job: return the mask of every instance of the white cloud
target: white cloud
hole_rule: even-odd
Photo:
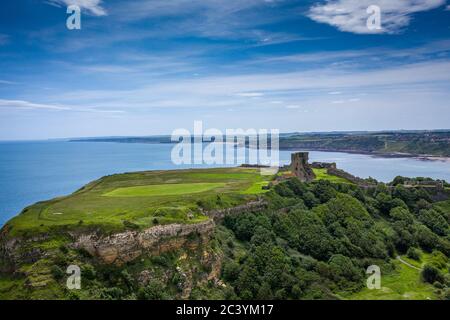
[[[227,39],[251,39],[250,45],[262,46],[311,39],[288,33],[263,30],[263,26],[275,23],[284,19],[287,13],[273,14],[273,9],[282,1],[251,0],[130,0],[114,3],[108,8],[110,15],[119,21],[125,22],[158,19],[157,36],[184,36],[192,34],[196,36]],[[172,19],[159,19],[168,17]]]
[[[63,106],[53,105],[34,103],[26,101],[20,100],[8,100],[0,99],[0,107],[11,107],[15,108],[36,109],[41,109],[62,110],[70,110],[70,108],[68,107]]]
[[[43,109],[59,111],[73,111],[84,112],[107,113],[124,113],[124,111],[118,110],[106,110],[89,107],[78,107],[70,106],[55,104],[49,104],[35,103],[27,101],[21,100],[12,100],[0,99],[0,107],[10,108],[29,109]]]
[[[154,108],[220,108],[227,109],[252,108],[256,109],[271,105],[283,104],[282,106],[302,104],[310,105],[310,99],[321,98],[326,105],[330,103],[328,92],[335,90],[338,83],[343,94],[334,96],[336,101],[343,100],[353,105],[357,104],[356,100],[347,101],[351,98],[357,98],[359,92],[377,92],[378,96],[388,95],[395,90],[406,89],[417,94],[419,89],[424,91],[424,95],[432,91],[446,96],[448,90],[446,85],[450,80],[450,61],[438,60],[436,61],[369,70],[355,70],[351,72],[327,68],[316,69],[308,71],[284,73],[260,73],[231,76],[213,76],[197,77],[189,79],[178,79],[168,78],[133,89],[127,90],[87,90],[69,91],[48,97],[53,101],[59,101],[68,105],[93,104],[97,107],[110,109],[120,108],[132,112],[147,112]],[[263,93],[263,96],[252,97],[251,93]],[[352,96],[346,96],[345,92],[351,92]],[[244,96],[235,94],[244,92]],[[245,95],[250,93],[250,98]]]
[[[298,109],[301,107],[298,105],[287,105],[286,108],[289,109]]]
[[[326,0],[326,2],[321,4],[315,5],[310,8],[308,15],[314,21],[331,25],[342,31],[350,32],[360,34],[385,33],[394,33],[398,32],[403,28],[409,25],[411,19],[411,15],[418,12],[430,10],[446,4],[446,0],[352,0]],[[367,20],[370,15],[366,10],[371,5],[379,6],[381,10],[381,30],[371,29],[367,28]]]
[[[61,5],[67,6],[72,5],[76,5],[83,9],[87,11],[91,14],[97,16],[102,16],[107,15],[107,11],[102,7],[102,0],[48,0],[48,3],[60,6]]]
[[[246,92],[242,93],[238,93],[235,95],[242,97],[260,97],[264,95],[263,93],[257,92]]]
[[[359,50],[322,51],[318,51],[313,53],[307,53],[264,57],[245,62],[250,65],[273,64],[289,64],[298,63],[302,65],[327,64],[333,64],[340,63],[342,67],[343,62],[347,62],[351,66],[362,59],[365,61],[381,61],[379,57],[383,57],[384,62],[389,59],[394,60],[398,60],[404,62],[407,58],[422,59],[431,56],[439,55],[444,57],[450,50],[450,40],[445,40],[433,41],[429,42],[425,45],[400,49],[395,49],[384,47],[372,47],[371,49]]]
[[[16,82],[5,80],[0,79],[0,84],[13,85],[18,83]]]

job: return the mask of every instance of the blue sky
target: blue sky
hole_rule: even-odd
[[[0,14],[0,139],[38,139],[93,136],[170,134],[176,128],[192,128],[194,120],[203,120],[205,128],[275,128],[283,132],[306,131],[410,129],[427,129],[450,128],[450,4],[443,0],[345,0],[311,1],[276,0],[130,0],[126,1],[72,0],[17,0],[2,2]],[[81,7],[81,30],[66,29],[66,7],[74,3]],[[381,30],[369,30],[366,25],[369,5],[378,5],[381,10]]]

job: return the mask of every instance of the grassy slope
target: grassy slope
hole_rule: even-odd
[[[107,176],[91,183],[69,196],[38,203],[27,208],[19,215],[8,222],[13,234],[28,232],[42,232],[57,226],[73,227],[86,226],[100,226],[106,230],[119,230],[123,228],[123,221],[129,221],[141,227],[152,226],[155,216],[160,224],[179,222],[189,223],[201,221],[207,218],[199,210],[199,202],[211,207],[226,207],[238,204],[248,200],[255,194],[264,191],[260,188],[270,177],[260,175],[258,169],[248,168],[221,168],[219,169],[200,169],[165,171],[155,171],[130,173]]]
[[[314,173],[315,173],[317,181],[318,180],[327,180],[333,183],[344,183],[351,184],[353,183],[343,178],[332,175],[330,175],[327,173],[327,169],[319,169],[313,168]]]
[[[422,281],[420,271],[405,264],[398,260],[395,260],[394,263],[396,267],[395,271],[382,276],[381,281],[381,290],[370,290],[366,288],[358,292],[344,297],[353,300],[419,300],[436,299],[435,288],[431,285]],[[409,259],[405,256],[400,257],[402,260],[418,268],[422,268],[425,264],[430,262],[431,258],[430,254],[422,253],[420,262]]]

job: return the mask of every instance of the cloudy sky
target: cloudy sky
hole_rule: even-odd
[[[310,131],[408,129],[427,129],[450,128],[450,4],[443,0],[325,0],[321,1],[297,0],[16,0],[2,3],[0,14],[0,139],[40,139],[68,137],[169,134],[176,128],[193,128],[193,120],[203,120],[204,127],[221,129],[232,128],[278,129],[282,132]],[[81,30],[68,30],[66,26],[67,8],[71,3],[81,6]],[[381,29],[367,28],[368,7],[375,5],[381,9]]]

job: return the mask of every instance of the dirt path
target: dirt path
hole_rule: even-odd
[[[405,261],[399,256],[397,256],[396,259],[400,261],[402,263],[410,267],[419,271],[423,270],[422,269],[415,266]]]

